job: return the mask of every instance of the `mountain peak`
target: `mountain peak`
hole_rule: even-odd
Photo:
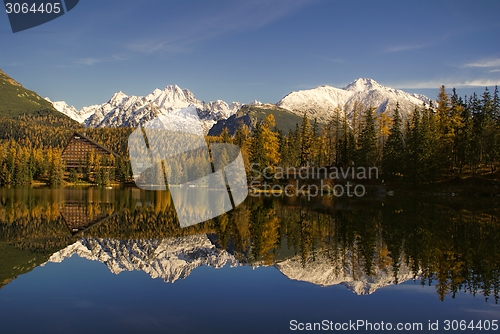
[[[312,89],[295,92],[290,93],[277,103],[277,106],[288,110],[297,115],[303,115],[306,111],[309,117],[318,119],[318,121],[324,123],[328,122],[332,114],[336,111],[338,107],[344,108],[346,106],[351,109],[355,102],[366,107],[370,106],[375,107],[378,114],[387,111],[390,113],[399,102],[401,116],[406,117],[414,110],[415,106],[420,106],[424,103],[428,103],[429,99],[422,95],[411,94],[400,90],[384,86],[372,79],[368,78],[359,78],[342,89],[328,86],[323,86]]]
[[[182,92],[183,90],[177,85],[169,85],[164,89],[165,93],[166,91],[175,92]]]
[[[108,103],[115,106],[122,104],[125,99],[129,97],[121,91],[120,91],[116,93],[115,93],[109,101]]]
[[[194,95],[187,89],[183,89],[176,85],[168,85],[162,90],[157,88],[151,93],[146,96],[128,96],[121,91],[114,94],[110,100],[106,103],[82,108],[79,112],[72,109],[62,102],[52,102],[53,106],[59,111],[78,121],[86,126],[93,127],[111,127],[130,126],[135,127],[143,124],[161,114],[166,115],[192,105],[200,110],[200,119],[206,132],[220,119],[225,119],[237,112],[241,105],[240,103],[233,103],[229,105],[225,102],[221,100],[207,103],[196,99]],[[177,117],[173,113],[172,117]]]
[[[356,92],[369,90],[383,87],[379,83],[372,79],[368,78],[359,78],[354,81],[342,89],[349,91],[356,91]]]

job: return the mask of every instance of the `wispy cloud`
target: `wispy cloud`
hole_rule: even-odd
[[[395,87],[407,88],[420,89],[426,89],[428,88],[433,89],[441,87],[441,85],[445,85],[447,87],[463,88],[464,87],[477,87],[496,86],[500,85],[500,79],[483,79],[467,80],[463,81],[455,80],[444,79],[442,80],[435,80],[416,82],[409,82],[396,85],[392,85]]]
[[[385,52],[389,53],[396,52],[412,50],[420,49],[425,48],[433,44],[431,43],[425,43],[423,44],[408,44],[400,45],[389,47],[386,50],[385,48]]]
[[[160,40],[149,39],[151,40],[139,40],[132,42],[127,45],[127,48],[133,51],[144,53],[152,53],[158,51],[164,51],[170,53],[187,53],[191,50],[187,47],[186,47],[189,42],[188,40],[177,39],[173,39],[158,41]]]
[[[414,50],[423,49],[428,47],[431,46],[437,42],[438,41],[432,41],[434,42],[418,43],[413,43],[396,45],[390,46],[383,50],[383,52],[387,53]]]
[[[128,57],[121,55],[111,55],[111,56],[103,58],[96,58],[92,57],[80,58],[74,60],[74,63],[78,65],[83,65],[92,66],[99,63],[105,62],[122,61],[128,59]]]
[[[104,60],[100,59],[98,59],[89,57],[87,58],[83,58],[77,59],[76,58],[75,63],[80,64],[91,66],[101,62]]]
[[[161,51],[171,53],[179,53],[190,52],[196,43],[214,38],[221,35],[238,33],[244,31],[258,29],[282,18],[294,12],[304,6],[308,5],[313,1],[307,0],[258,0],[256,1],[230,2],[226,7],[210,9],[213,12],[204,12],[202,17],[189,17],[187,22],[182,22],[182,18],[179,18],[179,22],[171,22],[171,26],[164,27],[161,35],[147,39],[138,39],[126,45],[129,50],[147,53],[151,53]],[[164,34],[165,30],[170,33]]]
[[[465,64],[461,67],[479,67],[483,68],[488,67],[500,67],[500,58],[492,58],[488,59],[484,59],[476,62]]]
[[[11,62],[10,64],[7,64],[7,66],[16,67],[25,66],[25,64],[24,63],[13,61],[15,62]]]

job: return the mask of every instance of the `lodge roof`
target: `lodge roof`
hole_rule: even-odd
[[[121,157],[118,154],[108,149],[102,145],[98,143],[86,136],[80,133],[75,131],[74,133],[66,145],[61,153],[62,156],[71,142],[72,139],[76,137],[80,137],[83,138],[92,144],[98,147],[106,152],[115,156],[116,157]]]

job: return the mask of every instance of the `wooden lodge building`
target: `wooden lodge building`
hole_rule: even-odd
[[[77,168],[86,166],[86,162],[92,151],[93,151],[95,157],[105,157],[109,161],[112,155],[116,158],[120,156],[82,134],[75,132],[62,152],[61,157],[65,162],[66,168]]]

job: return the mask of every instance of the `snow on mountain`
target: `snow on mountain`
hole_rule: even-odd
[[[85,107],[79,111],[62,101],[52,103],[57,110],[88,127],[114,127],[129,126],[136,127],[144,124],[160,115],[166,115],[192,105],[197,109],[205,134],[216,123],[220,120],[225,120],[237,112],[244,104],[237,102],[229,104],[221,100],[206,103],[197,99],[189,90],[170,85],[163,90],[157,89],[147,96],[129,96],[120,91],[114,94],[108,102],[102,104]],[[392,111],[399,101],[401,115],[404,117],[414,110],[415,106],[420,106],[424,103],[428,104],[431,100],[424,95],[407,93],[401,90],[383,86],[371,79],[359,78],[342,89],[329,86],[323,86],[312,89],[289,93],[281,100],[276,105],[300,116],[307,112],[310,118],[316,118],[321,122],[327,122],[336,108],[346,105],[351,109],[356,101],[366,107],[371,106],[377,108],[377,112]],[[256,100],[248,105],[264,108],[276,108],[271,104],[263,104]]]
[[[64,101],[53,102],[47,97],[44,99],[46,100],[52,104],[56,110],[64,114],[74,120],[80,123],[82,123],[88,118],[92,115],[93,111],[87,111],[82,109],[81,111],[75,110],[77,109],[72,106],[68,106]]]
[[[59,263],[75,254],[83,258],[104,263],[112,273],[118,274],[124,271],[140,270],[146,272],[152,279],[160,277],[166,282],[173,282],[179,279],[184,279],[196,268],[203,265],[219,268],[228,265],[232,267],[243,265],[231,254],[224,250],[217,248],[205,234],[177,238],[144,240],[126,240],[91,238],[83,238],[71,245],[53,254],[43,266],[48,262]],[[362,268],[353,269],[352,266],[342,266],[343,262],[350,263],[349,255],[346,255],[345,260],[339,259],[332,264],[332,259],[324,254],[318,253],[314,259],[308,258],[304,264],[300,255],[291,258],[273,265],[289,279],[308,282],[322,286],[328,286],[340,284],[359,295],[371,294],[378,289],[396,283],[393,267],[382,259],[379,264],[373,266],[371,276],[364,273]],[[414,275],[410,268],[402,262],[397,275],[398,283],[413,279]]]
[[[346,104],[350,109],[356,101],[366,107],[375,107],[379,113],[387,110],[391,112],[395,107],[397,102],[399,102],[401,114],[405,117],[414,110],[415,106],[420,106],[424,103],[428,104],[431,100],[424,95],[416,94],[412,94],[396,89],[384,86],[371,79],[359,78],[342,89],[329,86],[323,86],[308,90],[303,90],[296,92],[291,92],[276,104],[280,107],[302,116],[306,111],[310,118],[318,118],[318,121],[327,122],[336,108],[340,106],[342,109]]]
[[[180,131],[186,133],[202,136],[206,133],[206,129],[203,128],[203,124],[200,120],[198,112],[194,105],[192,105],[167,114],[161,114],[154,119],[143,124],[143,128],[159,129],[163,129],[171,131]]]
[[[300,281],[304,281],[323,286],[328,286],[341,284],[358,295],[364,295],[371,294],[378,289],[386,286],[395,284],[394,270],[391,265],[375,265],[371,275],[367,275],[361,270],[353,270],[352,266],[343,267],[341,259],[332,265],[332,259],[323,254],[318,254],[314,259],[308,258],[304,264],[302,257],[298,255],[292,258],[276,264],[275,267],[283,273],[287,278]],[[405,263],[402,263],[398,271],[398,284],[414,278],[412,271]]]
[[[94,261],[99,261],[105,264],[112,273],[117,274],[123,271],[141,270],[150,275],[152,279],[160,277],[166,282],[173,282],[179,279],[184,279],[196,268],[203,265],[220,268],[226,265],[237,266],[239,261],[225,250],[217,249],[204,233],[203,235],[193,235],[179,238],[144,240],[127,240],[84,238],[54,254],[46,261],[59,263],[75,254],[83,258]]]
[[[129,96],[121,92],[115,93],[107,103],[85,107],[78,111],[73,108],[69,108],[65,102],[53,102],[54,107],[61,112],[80,122],[89,127],[114,127],[129,126],[136,127],[145,123],[155,118],[159,115],[165,115],[189,106],[194,106],[198,111],[202,123],[207,132],[219,119],[225,119],[238,111],[242,104],[238,102],[234,102],[230,104],[220,100],[207,103],[196,99],[189,90],[170,85],[163,90],[156,89],[150,94],[146,96]]]

